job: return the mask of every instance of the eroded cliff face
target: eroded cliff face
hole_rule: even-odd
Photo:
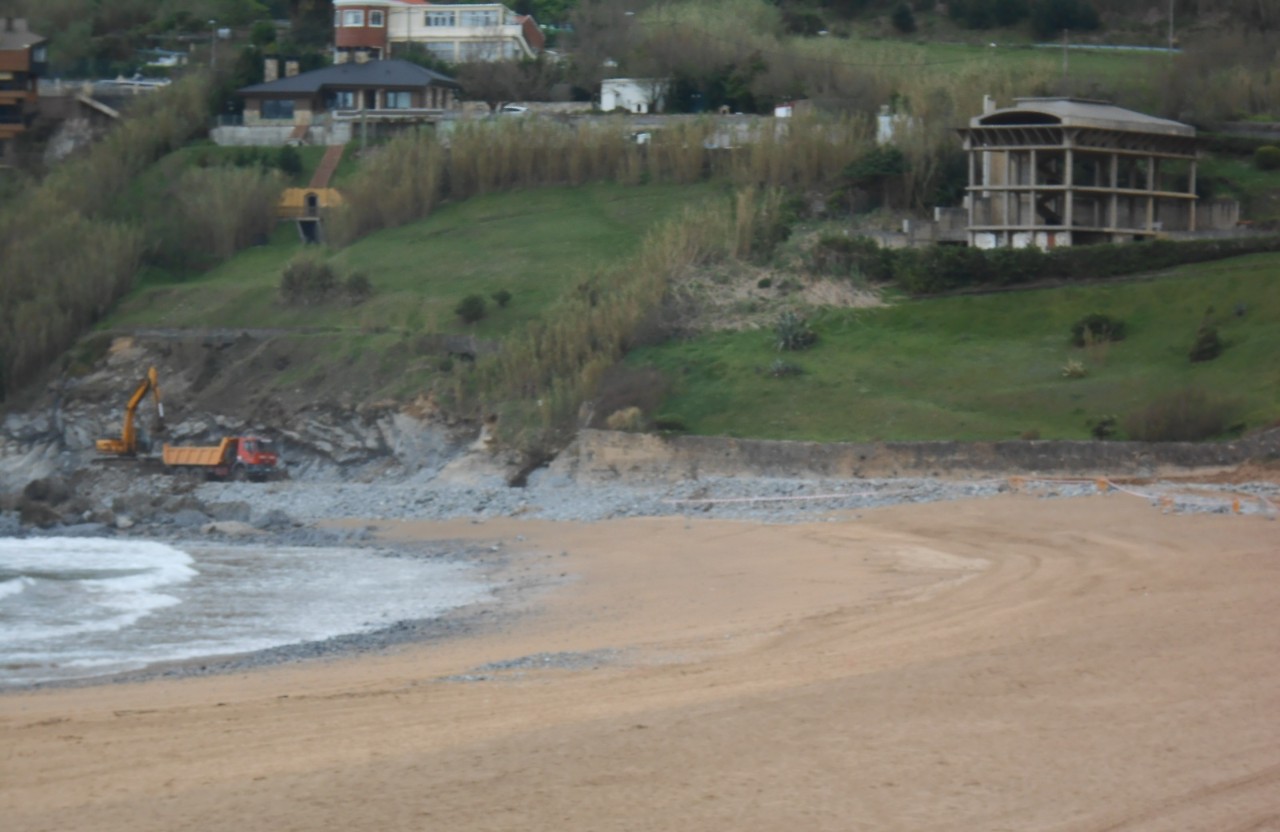
[[[407,402],[367,399],[368,380],[355,371],[345,379],[341,370],[314,376],[305,365],[305,344],[261,334],[219,333],[196,336],[160,333],[149,337],[135,336],[112,338],[103,355],[86,374],[61,374],[20,403],[13,403],[0,421],[0,493],[20,490],[30,481],[54,475],[74,478],[101,464],[94,448],[96,439],[120,435],[127,401],[151,366],[157,367],[165,414],[163,431],[150,395],[138,406],[136,423],[142,442],[158,455],[161,444],[215,444],[222,436],[259,435],[275,441],[291,478],[330,478],[364,480],[380,477],[432,477],[473,444],[478,427],[447,418],[426,394]]]

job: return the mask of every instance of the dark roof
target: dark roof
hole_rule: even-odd
[[[9,31],[5,28],[6,23],[4,18],[0,18],[0,49],[5,51],[26,49],[47,41],[44,36],[26,30],[24,26],[20,31]]]
[[[314,94],[325,88],[352,87],[408,87],[419,88],[431,85],[458,88],[457,82],[445,75],[403,60],[389,59],[361,63],[349,62],[319,69],[270,82],[249,86],[238,90],[239,94],[287,95]]]

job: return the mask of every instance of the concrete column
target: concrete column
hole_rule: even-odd
[[[1119,158],[1117,154],[1111,154],[1110,181],[1109,187],[1113,190],[1110,195],[1107,227],[1114,233],[1117,226],[1118,216],[1118,198],[1115,190],[1118,186]]]
[[[1064,207],[1063,215],[1065,226],[1070,230],[1073,226],[1074,200],[1073,191],[1074,187],[1073,168],[1074,157],[1072,149],[1068,143],[1064,158],[1064,185],[1065,189],[1063,193]]]
[[[968,153],[968,183],[971,188],[978,184],[976,173],[977,154],[972,148],[968,139],[966,139],[966,149]],[[978,191],[968,190],[967,197],[968,228],[972,228],[975,224],[976,206]],[[970,231],[970,245],[973,245],[973,233]]]
[[[1033,148],[1030,152],[1029,168],[1029,182],[1031,189],[1028,193],[1028,202],[1029,224],[1033,227],[1040,225],[1036,210],[1036,193],[1035,189],[1037,185],[1037,151]],[[1031,233],[1034,237],[1034,229]],[[1034,245],[1034,238],[1032,244]]]
[[[1197,200],[1193,198],[1190,202],[1189,217],[1189,230],[1193,232],[1197,230]],[[1189,193],[1194,196],[1196,189],[1197,162],[1193,159],[1190,163],[1189,182]]]
[[[1155,201],[1154,196],[1156,172],[1156,162],[1155,157],[1147,157],[1147,174],[1146,178],[1147,189],[1149,194],[1146,200],[1146,228],[1148,232],[1154,232],[1154,207]]]

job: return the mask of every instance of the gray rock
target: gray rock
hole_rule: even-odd
[[[208,515],[199,510],[187,508],[183,508],[169,515],[167,519],[169,524],[181,528],[188,528],[200,526],[208,523],[210,519]]]

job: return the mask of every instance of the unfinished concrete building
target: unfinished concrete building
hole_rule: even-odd
[[[1018,98],[1013,108],[995,109],[988,96],[982,115],[975,117],[961,133],[969,159],[968,214],[968,243],[981,248],[1038,246],[1046,249],[1061,245],[1130,241],[1196,231],[1196,141],[1194,128],[1097,101],[1071,98]]]

